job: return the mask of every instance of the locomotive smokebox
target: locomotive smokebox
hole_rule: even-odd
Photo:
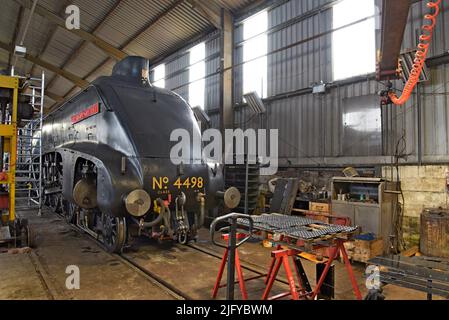
[[[115,76],[121,76],[138,80],[143,80],[149,82],[149,60],[142,57],[134,56],[129,57],[125,58],[117,63],[113,68],[112,75]]]

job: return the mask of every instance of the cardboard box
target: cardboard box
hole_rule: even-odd
[[[330,207],[329,203],[313,202],[309,202],[309,210],[312,211],[316,212],[329,213],[330,211]]]
[[[344,245],[350,259],[357,261],[366,263],[370,259],[383,254],[383,241],[380,237],[380,239],[370,240],[372,241],[360,240],[356,239],[355,241],[346,242]]]

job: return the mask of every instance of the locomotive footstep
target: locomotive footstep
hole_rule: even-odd
[[[110,263],[109,262],[109,266],[119,266],[121,263],[115,261]]]

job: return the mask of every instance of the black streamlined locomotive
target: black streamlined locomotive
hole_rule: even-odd
[[[200,133],[196,118],[189,105],[177,94],[151,85],[148,77],[149,61],[140,57],[128,57],[115,65],[111,76],[98,78],[87,88],[73,97],[45,118],[42,133],[43,155],[43,190],[46,204],[65,216],[67,220],[103,242],[108,251],[120,252],[131,234],[145,235],[160,239],[174,239],[183,243],[195,237],[197,229],[202,226],[207,212],[224,204],[228,208],[235,208],[240,200],[240,194],[236,188],[224,189],[223,167],[219,164],[211,164],[202,159],[194,159],[194,152],[190,152],[190,157],[175,165],[170,158],[170,151],[175,142],[170,141],[171,132],[175,129],[186,129],[191,135]]]

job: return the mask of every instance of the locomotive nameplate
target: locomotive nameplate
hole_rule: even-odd
[[[72,124],[75,124],[84,120],[100,112],[99,108],[99,104],[97,101],[96,103],[92,105],[84,110],[72,116],[71,115],[71,120]]]
[[[202,189],[204,186],[204,179],[201,177],[188,177],[184,179],[178,177],[175,182],[170,182],[170,179],[167,177],[153,177],[152,184],[153,190],[167,190],[170,185],[178,189]]]

